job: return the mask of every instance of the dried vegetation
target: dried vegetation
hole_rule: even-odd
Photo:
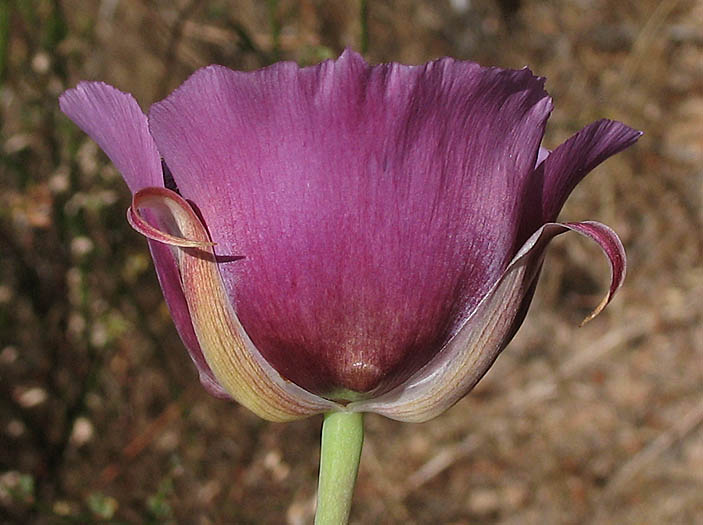
[[[563,218],[603,220],[621,234],[630,258],[629,278],[615,302],[597,319],[580,330],[577,323],[601,297],[608,271],[596,248],[575,239],[554,242],[528,323],[474,392],[440,418],[422,425],[404,425],[369,415],[352,523],[591,523],[703,523],[703,279],[701,227],[703,193],[703,4],[692,0],[526,0],[380,1],[367,3],[367,24],[361,24],[359,1],[273,1],[59,0],[0,1],[0,521],[7,523],[309,523],[313,512],[320,420],[281,425],[264,423],[239,407],[210,398],[201,388],[166,312],[143,240],[123,220],[129,192],[99,149],[57,110],[57,94],[81,79],[101,79],[134,93],[144,106],[165,95],[196,68],[216,61],[237,69],[254,69],[283,57],[310,64],[350,46],[359,48],[367,31],[369,60],[419,63],[444,54],[509,67],[529,66],[547,79],[556,106],[545,143],[552,147],[585,124],[602,116],[620,119],[646,132],[639,144],[598,168],[569,200]]]

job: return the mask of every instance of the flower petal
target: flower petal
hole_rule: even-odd
[[[133,96],[101,82],[81,82],[78,86],[63,93],[59,100],[61,110],[89,135],[105,152],[123,176],[133,194],[144,187],[159,186],[163,184],[162,165],[159,153],[148,129],[147,119]],[[203,356],[194,332],[181,286],[175,259],[168,246],[150,240],[149,244],[158,278],[176,328],[198,370],[202,384],[213,395],[220,398],[230,397],[217,383]],[[153,221],[158,224],[157,220],[152,216]]]
[[[176,238],[178,264],[183,290],[200,347],[219,384],[237,401],[265,419],[273,421],[286,421],[333,410],[343,410],[343,407],[306,391],[279,375],[260,354],[249,339],[232,308],[224,288],[208,234],[190,205],[176,193],[163,187],[145,188],[136,193],[129,211],[130,222],[141,234],[167,243]],[[144,227],[145,219],[140,214],[142,209],[150,210],[172,229],[160,235],[151,227]],[[182,247],[182,239],[190,239],[198,248]]]
[[[59,97],[59,104],[62,111],[92,138],[108,156],[122,175],[133,193],[144,187],[163,185],[160,156],[148,129],[147,119],[132,95],[101,82],[80,82],[76,88],[67,90]]]
[[[191,321],[185,296],[181,285],[181,281],[175,256],[170,246],[148,238],[148,242],[159,282],[170,313],[180,337],[184,344],[199,373],[199,379],[205,389],[212,395],[220,399],[232,399],[229,395],[217,381],[206,360],[201,349]]]
[[[514,253],[522,193],[533,169],[551,103],[538,79],[528,71],[506,71],[445,59],[416,67],[387,64],[371,67],[352,51],[309,69],[285,62],[248,74],[214,66],[196,72],[180,89],[150,110],[150,128],[183,196],[196,204],[218,245],[218,254],[242,253],[247,259],[221,269],[230,298],[236,298],[237,313],[256,346],[281,374],[310,391],[332,397],[339,387],[374,396],[402,382],[432,357],[501,274]]]
[[[373,400],[351,403],[346,409],[363,412],[375,412],[396,420],[411,422],[422,422],[433,418],[446,410],[468,393],[483,376],[516,332],[525,314],[543,261],[546,248],[552,238],[569,230],[578,232],[596,241],[607,255],[611,269],[611,284],[607,295],[586,321],[597,315],[610,300],[623,281],[626,267],[625,252],[619,239],[613,230],[597,222],[576,223],[550,223],[543,226],[525,243],[491,291],[487,294],[456,335],[439,354],[404,384]]]
[[[544,161],[544,176],[542,208],[544,222],[555,221],[566,200],[576,186],[587,174],[599,164],[611,156],[623,150],[636,142],[643,133],[616,121],[602,119],[587,126],[556,148]]]

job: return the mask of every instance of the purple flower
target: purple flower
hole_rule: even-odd
[[[597,241],[611,262],[612,280],[607,296],[592,315],[599,313],[622,283],[626,267],[624,250],[614,231],[597,222],[556,223],[557,215],[576,184],[599,163],[635,142],[641,133],[618,122],[603,120],[591,124],[551,152],[540,147],[552,103],[540,79],[527,70],[503,70],[445,58],[418,67],[388,63],[370,67],[360,55],[348,50],[339,59],[303,69],[288,61],[248,74],[213,65],[198,71],[168,98],[152,106],[147,119],[132,96],[102,83],[83,83],[61,95],[60,108],[98,143],[122,173],[134,196],[128,217],[135,229],[147,236],[163,292],[181,336],[200,373],[201,381],[212,394],[233,398],[267,419],[284,420],[335,410],[369,411],[406,421],[423,421],[438,415],[465,395],[481,378],[521,325],[532,297],[548,242],[570,229]]]

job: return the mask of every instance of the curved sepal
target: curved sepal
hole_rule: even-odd
[[[570,231],[575,231],[590,238],[598,243],[608,258],[611,269],[611,283],[607,295],[585,322],[593,318],[606,306],[622,283],[625,275],[626,262],[624,248],[614,231],[603,224],[589,221],[577,223],[549,223],[544,225],[527,240],[488,294],[482,300],[456,334],[435,358],[401,386],[375,399],[352,403],[347,406],[348,410],[378,413],[392,419],[408,422],[424,422],[444,412],[469,392],[483,376],[515,333],[515,322],[525,311],[524,301],[529,299],[532,287],[540,271],[547,245],[555,236]]]
[[[285,379],[264,359],[249,338],[237,317],[225,290],[208,233],[191,206],[175,192],[161,187],[151,187],[136,192],[128,212],[128,220],[135,230],[149,238],[175,247],[182,285],[195,331],[203,353],[219,384],[237,401],[261,417],[271,421],[287,421],[334,410],[345,410],[342,406],[313,394]],[[140,212],[146,209],[157,215],[159,225],[168,225],[168,231],[157,228]]]

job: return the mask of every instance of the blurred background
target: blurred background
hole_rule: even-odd
[[[623,289],[603,315],[581,329],[577,324],[599,302],[608,282],[608,267],[598,248],[572,235],[552,243],[533,308],[519,334],[474,392],[434,422],[402,425],[370,414],[352,517],[357,524],[703,523],[703,330],[702,325],[703,3],[690,0],[508,0],[394,1],[0,0],[0,523],[182,523],[205,524],[310,523],[314,510],[321,417],[283,425],[264,422],[241,407],[211,398],[205,392],[168,316],[144,240],[124,221],[129,193],[103,152],[58,110],[57,95],[82,79],[103,80],[135,95],[144,108],[166,95],[197,68],[214,62],[249,71],[284,58],[308,65],[339,54],[346,46],[362,51],[370,62],[397,61],[415,64],[446,55],[514,69],[527,65],[548,79],[547,88],[556,102],[544,144],[552,147],[600,116],[618,119],[646,132],[637,145],[604,163],[579,186],[561,215],[567,220],[603,220],[620,234],[629,254],[629,274]]]

